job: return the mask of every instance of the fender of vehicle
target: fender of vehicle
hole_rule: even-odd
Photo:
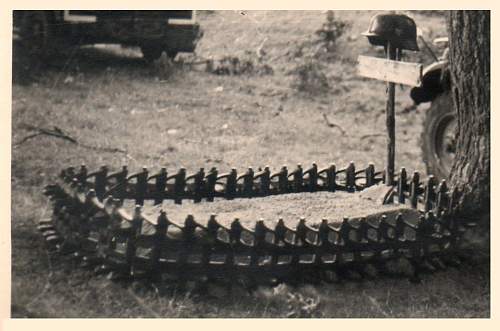
[[[415,87],[411,89],[410,95],[412,99],[417,105],[421,103],[433,101],[437,96],[441,94],[445,91],[449,89],[449,80],[448,65],[448,61],[438,61],[426,67],[423,72],[422,83],[419,87]]]

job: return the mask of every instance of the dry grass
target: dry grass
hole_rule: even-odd
[[[34,227],[47,203],[42,194],[43,186],[52,182],[62,167],[85,163],[92,169],[104,163],[115,168],[127,163],[130,169],[140,169],[144,164],[157,170],[161,165],[173,170],[182,166],[192,170],[217,166],[222,171],[268,165],[275,169],[284,164],[292,166],[300,162],[305,168],[314,161],[321,166],[334,162],[341,167],[353,160],[361,166],[373,161],[379,170],[384,165],[384,138],[379,136],[361,137],[384,132],[384,83],[358,78],[353,65],[358,54],[377,54],[359,34],[366,29],[372,12],[343,12],[335,15],[352,23],[345,37],[341,37],[338,58],[325,64],[330,91],[310,98],[299,94],[291,86],[295,76],[287,74],[296,64],[293,54],[296,46],[311,36],[324,20],[324,12],[235,12],[200,14],[200,22],[206,31],[198,49],[198,55],[218,57],[254,52],[259,47],[266,52],[265,62],[274,68],[274,75],[217,76],[180,67],[165,79],[140,59],[138,52],[106,47],[80,49],[70,53],[68,58],[56,59],[34,75],[35,83],[13,85],[13,142],[18,142],[29,133],[25,124],[50,128],[57,126],[84,145],[105,148],[117,148],[127,152],[100,152],[49,136],[40,136],[12,148],[12,315],[18,317],[278,317],[292,316],[333,317],[488,317],[489,313],[489,264],[451,270],[424,277],[422,284],[414,285],[401,278],[318,286],[263,288],[250,295],[238,290],[230,294],[219,288],[210,288],[211,296],[199,297],[189,291],[177,291],[175,287],[161,286],[146,288],[145,284],[122,284],[77,268],[68,261],[50,260]],[[408,170],[424,170],[418,145],[422,112],[397,113],[397,166],[405,165]],[[423,17],[416,15],[417,23],[430,35],[444,33],[444,24],[440,16]],[[397,91],[397,110],[410,104],[407,88]],[[346,134],[325,124],[323,114],[343,128]]]

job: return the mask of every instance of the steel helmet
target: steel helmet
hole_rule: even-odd
[[[368,37],[369,42],[373,45],[384,46],[389,42],[398,49],[405,50],[418,51],[416,25],[413,19],[405,15],[397,14],[378,14],[372,17],[368,31],[361,34]]]

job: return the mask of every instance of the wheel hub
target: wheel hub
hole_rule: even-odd
[[[438,125],[436,133],[435,146],[436,156],[439,161],[444,168],[449,172],[450,171],[455,157],[456,147],[456,136],[457,122],[456,117],[450,114],[442,119]]]

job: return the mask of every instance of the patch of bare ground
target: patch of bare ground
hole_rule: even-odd
[[[305,218],[310,225],[319,224],[322,219],[326,219],[331,223],[340,223],[344,217],[353,218],[365,217],[374,214],[393,212],[402,208],[399,204],[382,205],[373,199],[362,194],[361,193],[333,192],[295,193],[253,198],[240,198],[232,200],[217,199],[213,202],[194,203],[190,201],[185,201],[179,205],[169,201],[158,205],[145,204],[143,212],[152,218],[159,215],[160,210],[166,211],[168,218],[176,222],[181,222],[190,214],[199,222],[205,223],[212,214],[216,215],[218,221],[227,225],[236,219],[252,227],[258,219],[262,219],[270,225],[274,225],[281,217],[289,226],[295,226],[300,218]],[[132,211],[134,206],[133,201],[126,200],[124,206],[126,210]]]

